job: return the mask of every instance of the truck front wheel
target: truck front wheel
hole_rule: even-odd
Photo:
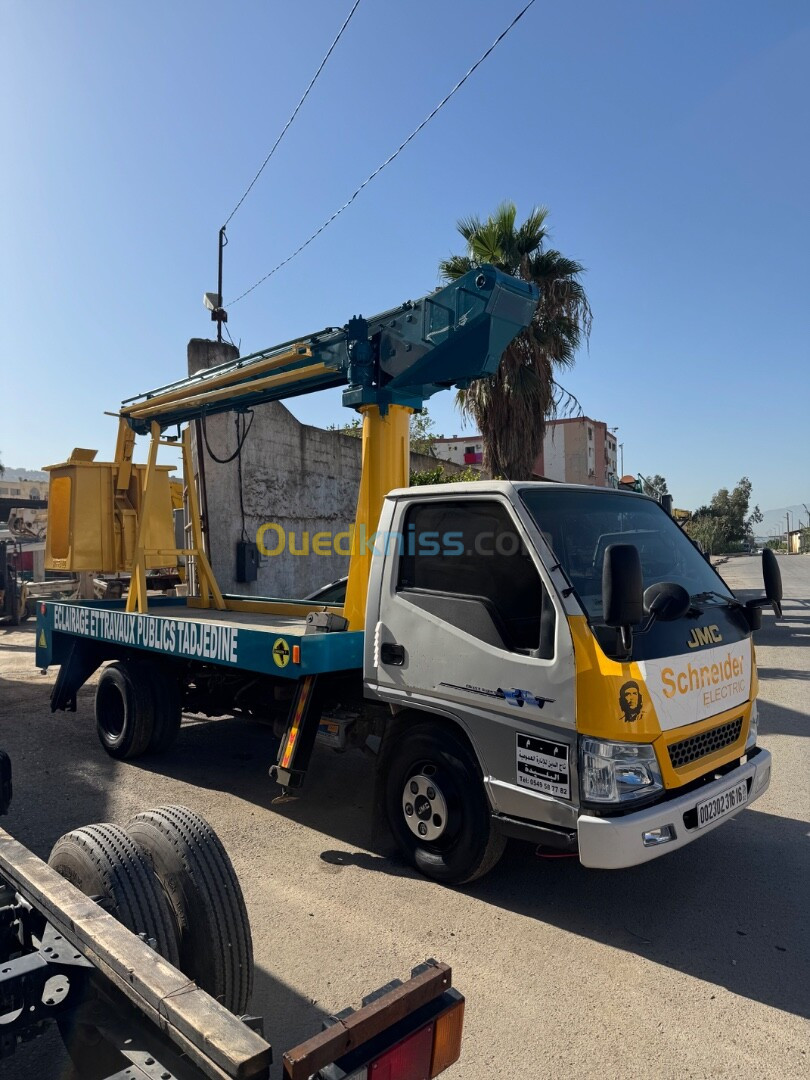
[[[385,800],[388,821],[397,844],[410,861],[427,877],[446,884],[466,883],[480,877],[494,867],[503,852],[506,840],[493,828],[489,806],[476,760],[465,739],[452,731],[429,723],[416,723],[401,732],[386,755]]]

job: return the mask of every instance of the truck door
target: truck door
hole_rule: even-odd
[[[573,649],[563,609],[528,535],[506,498],[489,495],[398,500],[390,532],[377,543],[386,544],[380,584],[380,621],[366,632],[373,637],[373,656],[367,654],[367,685],[386,699],[454,716],[465,728],[479,756],[494,809],[528,818],[526,797],[570,800],[575,787],[575,734]],[[550,814],[547,819],[567,826],[571,819]],[[560,765],[555,769],[547,767],[552,756]]]

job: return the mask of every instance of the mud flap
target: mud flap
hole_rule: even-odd
[[[62,710],[76,712],[76,696],[78,691],[101,664],[104,657],[96,644],[77,639],[72,641],[66,659],[61,665],[51,695],[51,712]]]

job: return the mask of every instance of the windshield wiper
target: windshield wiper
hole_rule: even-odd
[[[714,597],[718,599],[728,606],[738,607],[744,609],[745,605],[735,597],[722,594],[714,590],[707,590],[690,596],[691,603],[705,601]]]

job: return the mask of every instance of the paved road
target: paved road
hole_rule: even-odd
[[[782,621],[767,613],[757,646],[762,682],[761,741],[776,758],[772,788],[756,806],[689,848],[643,868],[614,873],[586,871],[574,860],[541,860],[529,845],[513,843],[494,874],[461,892],[428,883],[375,846],[369,824],[371,765],[362,755],[318,753],[304,799],[278,807],[265,771],[275,748],[271,733],[260,725],[225,720],[186,723],[176,748],[157,763],[115,764],[101,752],[92,727],[92,687],[81,692],[77,714],[50,715],[47,700],[52,677],[32,673],[33,631],[0,629],[0,741],[15,758],[15,804],[5,826],[43,857],[62,831],[94,820],[124,821],[135,810],[164,802],[182,802],[204,812],[224,839],[243,883],[253,925],[258,971],[254,1009],[266,1017],[266,1031],[278,1052],[313,1031],[324,1014],[350,1003],[430,954],[449,962],[469,1001],[463,1059],[447,1077],[482,1080],[494,1077],[611,1078],[807,1077],[810,1000],[810,857],[808,853],[810,558],[782,558],[787,600]],[[50,1037],[1,1064],[3,1080],[30,1080],[67,1075],[59,1040]],[[720,568],[733,588],[760,590],[760,560],[743,557]]]

